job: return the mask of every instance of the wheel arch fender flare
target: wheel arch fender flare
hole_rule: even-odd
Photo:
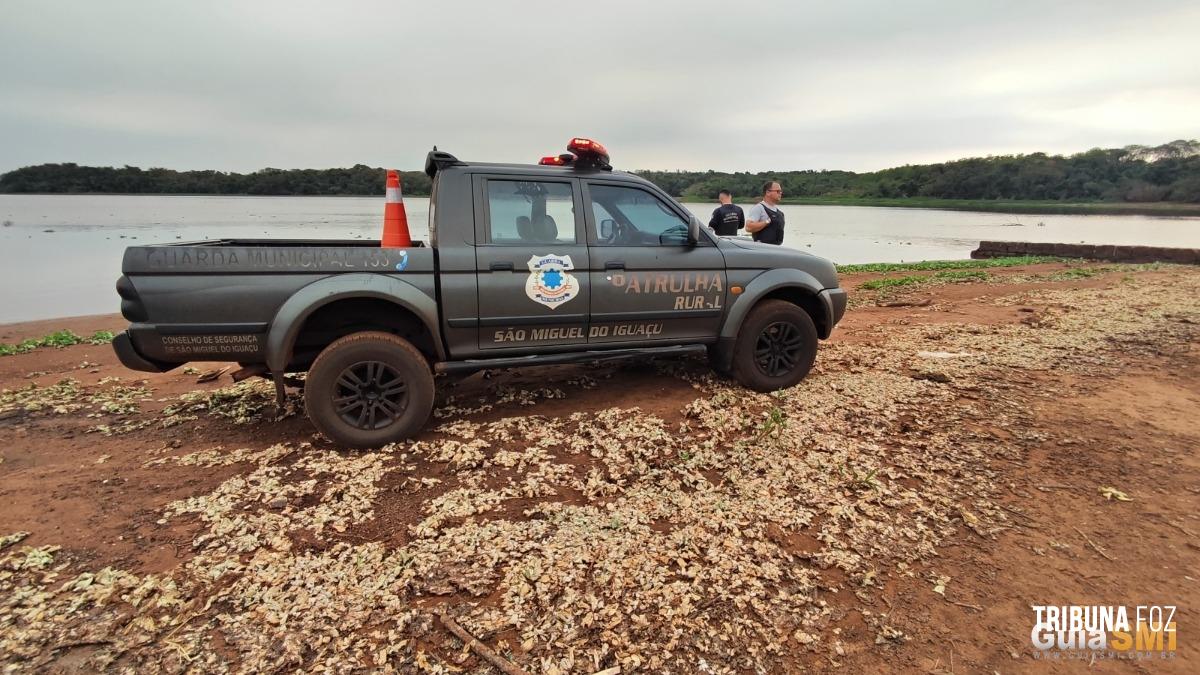
[[[831,321],[833,309],[822,284],[812,275],[801,270],[788,268],[778,268],[763,273],[754,278],[736,298],[730,306],[719,335],[722,340],[734,340],[750,311],[760,300],[770,293],[781,288],[798,288],[812,295],[819,300],[825,314],[826,325],[832,325]]]
[[[424,325],[430,333],[439,361],[446,358],[439,329],[437,304],[435,300],[413,285],[396,278],[379,274],[353,273],[329,276],[304,286],[285,301],[276,312],[269,328],[266,343],[266,359],[268,368],[274,373],[282,373],[290,360],[299,333],[305,322],[316,310],[331,303],[352,298],[373,298],[387,301],[411,311]]]

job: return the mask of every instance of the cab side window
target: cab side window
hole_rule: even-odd
[[[487,183],[488,216],[486,237],[489,243],[503,245],[519,245],[557,243],[563,244],[576,243],[576,232],[572,186],[568,183],[489,179]]]
[[[666,203],[648,191],[636,188],[594,184],[589,186],[595,229],[591,234],[594,245],[635,246],[678,246],[687,244],[688,222],[675,213]]]

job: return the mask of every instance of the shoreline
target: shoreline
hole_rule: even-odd
[[[1051,200],[998,200],[846,197],[842,198],[812,197],[784,198],[780,203],[785,206],[835,206],[920,209],[1032,215],[1143,215],[1165,217],[1200,218],[1200,204],[1181,202],[1062,202]],[[0,193],[0,197],[8,196],[62,197],[85,196],[156,197],[321,198],[370,199],[381,197],[377,194],[295,194],[261,195],[254,194],[77,192],[67,193],[44,192]],[[687,197],[675,197],[681,204],[706,204],[713,200]],[[407,193],[406,197],[429,199],[429,194]],[[753,198],[744,198],[742,203],[753,203]]]
[[[898,199],[874,198],[826,198],[814,197],[786,199],[782,200],[782,205],[811,206],[848,206],[940,210],[1031,215],[1141,215],[1164,217],[1200,217],[1200,204],[1169,202],[1134,203],[1122,202],[1060,202],[1049,200],[957,200],[910,198]]]
[[[108,313],[106,314],[93,314],[0,323],[0,343],[15,343],[26,339],[37,338],[61,330],[70,330],[81,335],[90,334],[98,330],[109,330],[115,333],[126,328],[129,322],[119,313]]]
[[[1066,258],[1042,255],[1015,255],[1007,257],[993,258],[916,261],[901,263],[872,263],[837,265],[842,288],[852,288],[856,283],[894,274],[924,274],[960,270],[976,270],[993,274],[1009,272],[1058,270],[1081,266],[1102,267],[1124,263],[1073,258]],[[61,330],[70,330],[82,335],[101,330],[109,330],[115,333],[125,329],[129,322],[118,312],[109,312],[0,322],[0,343],[15,343],[25,339],[36,338]]]
[[[1005,259],[974,260],[968,259],[941,261],[915,261],[911,263],[879,263],[847,265],[848,270],[838,272],[842,287],[850,289],[858,283],[893,274],[929,274],[939,271],[969,269],[977,269],[1000,274],[1010,271],[1043,271],[1063,269],[1072,266],[1100,266],[1113,264],[1083,260],[1063,260],[1050,258],[1027,257],[1012,259],[1013,263],[1006,263]],[[61,330],[71,330],[78,334],[90,334],[98,330],[108,330],[114,333],[125,330],[129,323],[119,312],[112,312],[0,322],[0,343],[15,343],[25,339],[36,338]]]

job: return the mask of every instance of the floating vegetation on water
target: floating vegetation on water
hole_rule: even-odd
[[[934,261],[922,261],[907,263],[874,263],[838,265],[837,270],[842,274],[878,272],[925,271],[952,269],[985,268],[994,268],[1020,266],[1045,263],[1064,262],[1063,258],[1039,256],[1019,256],[985,259]]]

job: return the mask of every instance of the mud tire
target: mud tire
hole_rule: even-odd
[[[814,323],[805,310],[789,302],[771,299],[762,301],[752,309],[742,325],[735,342],[731,373],[735,379],[745,387],[761,392],[767,392],[794,386],[806,376],[814,363],[817,351],[818,337]]]
[[[317,429],[337,445],[354,448],[371,448],[411,437],[424,426],[432,410],[435,393],[434,379],[426,358],[411,343],[390,333],[367,331],[344,336],[327,346],[317,357],[310,368],[305,389],[305,405],[308,416]]]

